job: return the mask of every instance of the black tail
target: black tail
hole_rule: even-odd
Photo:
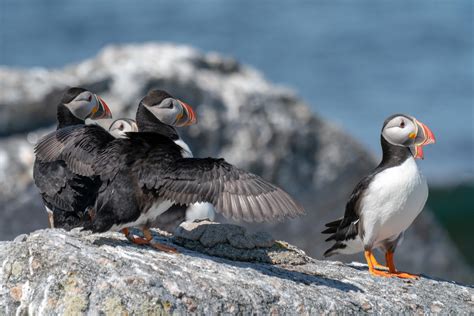
[[[342,218],[325,224],[326,227],[329,227],[321,232],[323,234],[331,234],[331,236],[325,240],[326,242],[329,241],[334,240],[336,236],[336,233],[342,221]],[[328,250],[329,252],[329,249]]]
[[[341,242],[336,242],[335,244],[324,252],[324,257],[329,257],[335,254],[338,249],[343,249],[347,247],[346,245]]]

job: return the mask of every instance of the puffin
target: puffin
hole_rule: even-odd
[[[190,205],[183,205],[175,204],[168,209],[165,213],[160,216],[158,220],[159,226],[169,226],[178,220],[192,221],[196,220],[207,219],[213,220],[215,217],[215,212],[211,203],[195,203]],[[116,119],[111,125],[110,123],[109,133],[116,138],[125,138],[127,133],[132,132],[138,132],[138,126],[134,120],[128,118]],[[176,144],[182,148],[182,158],[192,158],[193,154],[187,143],[183,140],[175,128],[176,134],[171,134],[170,136]]]
[[[321,233],[331,235],[325,240],[336,242],[323,255],[327,257],[337,254],[352,254],[364,251],[365,258],[371,275],[383,277],[396,277],[406,279],[415,279],[420,276],[396,270],[394,262],[394,253],[397,246],[402,240],[404,232],[423,209],[428,197],[428,185],[420,171],[415,160],[424,158],[423,147],[436,142],[434,134],[427,126],[410,115],[402,114],[393,114],[384,121],[381,133],[381,144],[383,155],[379,165],[356,185],[346,205],[344,217],[326,224],[327,229]],[[379,249],[384,252],[387,266],[380,265],[373,254],[374,249]]]
[[[48,215],[49,228],[61,228],[70,229],[79,226],[82,221],[82,212],[76,212],[77,209],[84,210],[94,202],[93,192],[100,186],[99,178],[95,177],[79,176],[68,169],[64,161],[58,160],[46,162],[39,160],[37,156],[34,163],[33,174],[34,182],[39,190],[43,203]],[[83,126],[86,119],[97,120],[111,117],[111,112],[104,100],[95,94],[83,88],[77,87],[72,87],[65,91],[57,107],[57,130],[73,126]]]
[[[122,231],[132,243],[146,244],[163,251],[176,252],[175,248],[155,242],[149,229],[149,225],[174,204],[188,205],[196,203],[211,203],[217,212],[235,220],[253,221],[257,222],[279,220],[304,214],[304,209],[283,190],[260,177],[229,164],[224,159],[183,157],[185,153],[183,147],[175,143],[176,131],[173,127],[189,126],[196,123],[196,116],[191,106],[162,90],[151,90],[139,103],[136,115],[138,132],[127,133],[128,138],[120,138],[101,145],[82,132],[73,131],[69,133],[64,131],[53,132],[40,142],[36,152],[46,161],[61,158],[77,173],[86,176],[99,176],[102,182],[95,205],[95,214],[89,225],[84,225],[84,229],[94,232]],[[133,227],[141,228],[144,238],[131,236],[129,230]],[[60,146],[53,145],[48,139],[56,139]]]
[[[127,118],[119,118],[121,119],[117,119],[110,124],[108,131],[114,138],[125,138],[127,137],[127,133],[134,132],[138,132],[138,126],[135,121],[135,120]]]

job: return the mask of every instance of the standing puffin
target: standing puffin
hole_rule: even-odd
[[[65,162],[60,160],[45,162],[36,158],[34,165],[33,177],[35,183],[39,190],[48,215],[49,225],[52,228],[56,227],[70,229],[74,227],[79,226],[82,220],[82,213],[75,212],[77,209],[84,210],[93,203],[94,199],[92,192],[98,188],[100,183],[98,178],[80,176],[74,173],[67,168]],[[111,117],[111,113],[106,103],[98,96],[83,88],[73,87],[66,91],[57,107],[57,130],[73,126],[82,126],[87,118],[94,120]]]
[[[407,278],[418,278],[412,274],[396,271],[393,258],[395,250],[402,238],[404,231],[409,227],[425,205],[428,195],[428,189],[427,182],[418,169],[415,159],[424,158],[423,147],[428,144],[435,143],[435,138],[431,130],[425,125],[413,117],[402,114],[396,114],[387,118],[382,126],[381,141],[383,157],[381,162],[372,173],[364,178],[357,184],[348,201],[343,218],[326,224],[327,229],[321,233],[332,235],[325,241],[335,240],[335,244],[324,253],[326,257],[336,254],[351,254],[363,251],[371,274],[377,276]],[[372,252],[377,248],[383,249],[389,271],[383,271],[377,270],[387,268],[378,264]]]
[[[151,245],[157,249],[174,252],[174,248],[157,243],[151,243],[152,235],[148,228],[153,221],[174,204],[190,204],[204,202],[210,203],[225,216],[238,220],[253,221],[259,222],[301,215],[305,211],[286,192],[255,175],[234,167],[222,159],[206,158],[183,158],[183,149],[172,140],[176,132],[172,126],[186,126],[196,123],[195,114],[190,106],[163,91],[153,90],[144,97],[139,104],[136,116],[139,132],[127,134],[129,138],[117,139],[93,150],[87,140],[89,136],[77,132],[67,133],[53,133],[46,137],[58,138],[67,145],[41,149],[46,153],[45,159],[63,158],[74,171],[85,176],[98,175],[103,182],[95,206],[96,214],[90,224],[84,227],[94,232],[121,231],[134,243]],[[144,238],[130,237],[128,230],[132,227],[142,227]],[[96,158],[89,160],[82,157],[89,157],[92,151],[96,151]]]

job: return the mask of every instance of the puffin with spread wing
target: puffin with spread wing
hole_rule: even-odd
[[[145,238],[129,238],[132,242],[150,244],[156,248],[166,251],[175,251],[175,249],[161,244],[151,242],[152,237],[148,228],[150,223],[174,204],[190,204],[204,202],[212,203],[216,211],[231,219],[262,222],[298,216],[304,213],[303,208],[281,189],[257,176],[233,166],[222,159],[208,158],[183,158],[183,149],[172,140],[176,132],[172,126],[186,126],[196,123],[195,114],[190,106],[163,91],[153,90],[142,99],[138,107],[136,118],[139,132],[127,134],[127,138],[112,140],[102,145],[94,140],[97,134],[62,130],[47,136],[36,148],[37,154],[46,160],[62,158],[77,173],[85,176],[98,175],[103,182],[95,206],[96,213],[90,224],[84,227],[95,232],[102,232],[110,230],[122,231],[128,236],[130,227],[142,227]]]

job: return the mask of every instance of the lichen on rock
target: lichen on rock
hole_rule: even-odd
[[[270,244],[268,234],[252,234],[238,226],[203,221],[183,225],[175,236],[153,229],[154,241],[172,245],[178,249],[178,254],[163,253],[150,247],[133,245],[120,233],[89,234],[78,229],[68,232],[60,229],[36,231],[15,241],[0,242],[0,315],[22,314],[41,315],[81,314],[130,315],[182,314],[283,314],[372,313],[379,314],[394,313],[410,313],[471,314],[474,306],[474,288],[423,276],[418,282],[370,277],[366,265],[316,260],[305,255],[303,251],[282,241],[274,241]],[[207,231],[220,234],[226,238],[216,238],[207,247],[200,241]],[[233,238],[239,239],[246,235],[244,244],[248,247],[233,247]],[[248,241],[256,242],[260,238],[265,239],[268,244],[250,247]],[[213,237],[207,236],[207,242]]]

